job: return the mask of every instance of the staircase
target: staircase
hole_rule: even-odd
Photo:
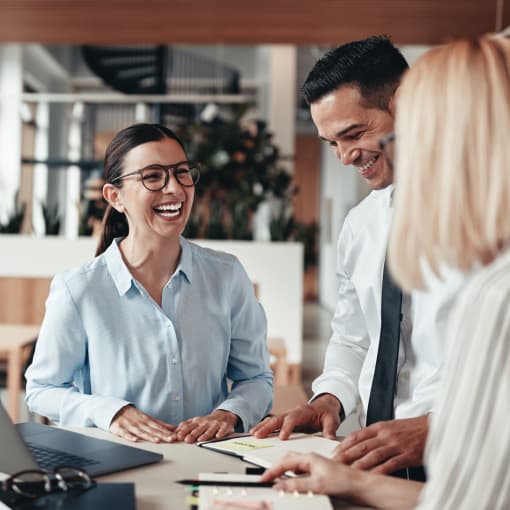
[[[82,46],[82,54],[86,63],[92,72],[102,79],[104,83],[113,89],[126,94],[136,94],[163,95],[168,93],[168,85],[171,75],[174,82],[179,83],[178,94],[189,94],[201,91],[205,93],[240,94],[240,74],[237,70],[221,64],[210,59],[180,50],[174,50],[166,46],[89,46]],[[155,110],[158,121],[164,123],[168,116],[192,119],[200,113],[197,105],[190,103],[169,104],[164,102]],[[205,89],[200,85],[205,82],[210,84]]]
[[[128,94],[166,94],[166,80],[170,65],[169,53],[167,46],[143,47],[119,47],[83,46],[82,53],[85,61],[90,69],[108,85],[115,90]]]

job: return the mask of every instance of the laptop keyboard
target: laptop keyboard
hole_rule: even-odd
[[[44,469],[51,469],[60,465],[64,465],[82,468],[95,464],[98,464],[99,462],[79,456],[60,451],[42,447],[30,443],[26,443],[29,449],[39,466]]]

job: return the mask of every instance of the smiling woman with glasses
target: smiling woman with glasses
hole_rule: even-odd
[[[109,204],[103,222],[103,233],[94,260],[77,269],[57,275],[53,281],[32,365],[27,372],[27,401],[30,409],[62,425],[98,426],[132,441],[144,440],[159,442],[208,440],[222,437],[234,431],[246,431],[270,411],[272,400],[272,378],[267,351],[265,315],[254,294],[253,286],[243,267],[234,256],[203,248],[183,238],[182,233],[189,218],[200,173],[199,164],[188,159],[182,144],[175,134],[165,126],[154,124],[137,124],[123,130],[116,135],[106,150],[103,195]]]

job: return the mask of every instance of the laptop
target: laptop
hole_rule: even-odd
[[[1,403],[0,404],[0,472],[10,474],[28,469],[51,469],[59,465],[70,465],[84,469],[92,476],[98,476],[158,462],[164,458],[161,454],[112,442],[91,437],[59,428],[35,423],[21,423],[14,426]]]

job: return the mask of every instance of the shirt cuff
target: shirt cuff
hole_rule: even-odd
[[[245,400],[241,398],[229,398],[217,406],[216,410],[221,410],[230,412],[239,417],[239,421],[236,427],[236,432],[248,432],[252,426],[254,426],[263,415],[259,417],[254,415],[253,411]]]
[[[335,396],[340,401],[344,414],[344,418],[354,412],[357,407],[357,397],[353,395],[350,386],[340,381],[336,381],[329,380],[312,384],[312,389],[314,393],[313,397],[310,400],[310,402],[317,398],[320,394],[329,393]]]
[[[111,423],[116,414],[124,407],[128,405],[132,405],[132,403],[127,401],[111,397],[102,397],[100,402],[95,406],[94,413],[94,422],[97,427],[109,432],[109,430]]]

